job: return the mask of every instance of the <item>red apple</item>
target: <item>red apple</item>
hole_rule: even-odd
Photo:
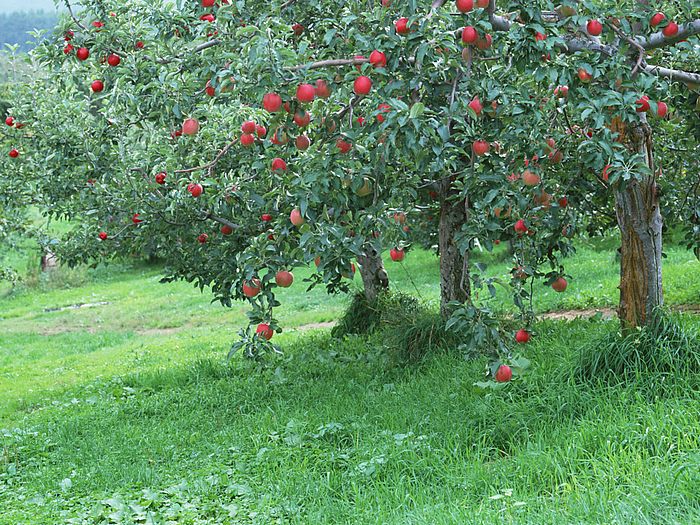
[[[283,159],[279,158],[274,158],[271,164],[271,168],[273,172],[280,171],[286,171],[287,169],[287,165],[285,161]]]
[[[89,57],[90,53],[88,48],[84,47],[81,47],[77,50],[76,55],[79,60],[84,61]]]
[[[540,183],[540,176],[528,169],[526,169],[522,175],[523,183],[527,186],[535,186]]]
[[[297,227],[299,227],[303,225],[305,221],[305,220],[301,213],[299,209],[295,208],[290,214],[290,220],[293,225]]]
[[[371,79],[366,76],[359,76],[354,82],[354,92],[358,95],[366,95],[370,92],[372,85]]]
[[[200,127],[199,122],[193,118],[189,118],[184,120],[182,127],[182,133],[186,135],[196,135],[198,132]]]
[[[201,244],[205,244],[208,240],[208,234],[204,233],[201,233],[197,238],[198,242]]]
[[[215,96],[216,92],[215,88],[211,85],[211,80],[208,80],[205,87],[205,92],[208,96],[213,97]]]
[[[373,50],[369,57],[370,64],[376,68],[382,68],[386,67],[387,61],[386,55],[384,53],[377,50]]]
[[[330,96],[330,90],[326,81],[319,79],[316,82],[315,93],[319,98],[326,99]]]
[[[582,82],[587,83],[591,82],[592,76],[587,70],[583,68],[579,68],[577,72],[578,77],[581,81]]]
[[[260,323],[256,329],[256,334],[262,338],[269,341],[273,336],[274,332],[268,324],[264,323]]]
[[[259,138],[265,138],[267,133],[267,131],[265,127],[261,125],[257,125],[256,128],[256,133]]]
[[[304,26],[298,23],[294,23],[291,27],[295,35],[296,36],[300,36],[303,32],[304,30]]]
[[[393,262],[399,262],[403,261],[405,257],[405,253],[404,249],[398,248],[392,248],[390,251],[390,256]]]
[[[387,113],[391,110],[391,106],[385,103],[383,103],[378,106],[378,110],[380,111],[380,115],[379,113],[376,118],[379,123],[383,123],[385,119],[385,117],[381,114],[383,113]]]
[[[602,32],[603,27],[601,23],[597,20],[593,19],[588,21],[586,27],[587,32],[592,36],[599,36]]]
[[[458,10],[462,13],[466,13],[472,10],[474,6],[474,1],[472,0],[456,0],[456,6]]]
[[[507,382],[511,380],[512,376],[512,372],[511,368],[507,365],[500,365],[496,372],[495,377],[496,382]]]
[[[202,0],[202,7],[210,7],[214,6],[215,2],[215,0]]]
[[[542,41],[546,40],[547,37],[546,34],[540,32],[536,32],[535,35],[535,41]]]
[[[244,295],[249,298],[255,297],[259,293],[261,289],[260,279],[255,278],[250,281],[245,281],[242,286],[242,290]]]
[[[91,88],[93,92],[97,93],[103,91],[104,87],[104,83],[100,80],[96,80],[91,83]]]
[[[679,31],[679,27],[678,24],[673,21],[670,21],[667,25],[662,31],[663,35],[668,38],[669,38],[673,37],[677,35]]]
[[[290,287],[293,284],[294,278],[293,274],[290,272],[285,270],[281,270],[276,273],[275,280],[277,285],[284,288]]]
[[[296,96],[297,100],[302,103],[309,103],[313,101],[315,97],[315,89],[312,85],[308,84],[302,84],[297,87]]]
[[[487,8],[489,4],[489,0],[477,0],[477,5],[478,7],[483,9]]]
[[[19,156],[19,151],[16,149],[14,148],[10,150],[8,154],[11,158],[18,158]]]
[[[267,213],[261,215],[261,220],[264,222],[270,222],[272,219],[272,215]]]
[[[297,126],[301,127],[305,127],[310,124],[311,116],[309,112],[303,110],[299,110],[294,114],[293,120]]]
[[[140,214],[136,213],[132,215],[132,223],[137,224],[143,222],[141,218],[140,220]]]
[[[566,197],[561,197],[558,201],[558,205],[562,208],[566,208],[568,205],[568,198]]]
[[[394,26],[395,24],[395,29],[397,34],[404,35],[409,33],[410,29],[408,25],[409,20],[405,16],[395,21]]]
[[[210,23],[215,21],[216,19],[215,15],[214,15],[210,13],[207,13],[200,16],[200,20],[210,22]]]
[[[137,41],[135,44],[136,49],[143,49],[145,45],[143,41]]]
[[[255,141],[255,139],[254,135],[247,133],[245,133],[241,135],[240,139],[240,143],[245,147],[249,147],[253,145]]]
[[[100,239],[103,241],[107,239],[108,238],[108,234],[106,232],[102,231],[98,234],[99,239]]]
[[[664,102],[658,102],[657,107],[657,114],[660,118],[664,118],[667,115],[668,111],[668,107],[666,103]]]
[[[220,232],[224,235],[230,235],[233,233],[233,229],[231,226],[227,225],[222,225],[220,229]]]
[[[197,183],[189,183],[187,187],[187,190],[192,196],[196,198],[202,195],[203,191],[203,188],[201,184]]]
[[[640,113],[649,111],[650,107],[649,100],[648,96],[644,95],[636,101],[636,111]]]
[[[282,105],[282,99],[278,94],[274,93],[266,93],[263,98],[263,106],[266,111],[271,112],[275,112],[279,111]]]
[[[560,277],[554,281],[551,285],[552,287],[555,291],[560,293],[565,291],[567,287],[568,284],[566,279],[562,277]]]
[[[155,182],[160,185],[161,185],[165,184],[167,175],[165,172],[161,172],[155,175]]]
[[[473,142],[472,147],[473,153],[477,156],[481,156],[485,154],[489,151],[490,147],[488,142],[482,140],[478,140]]]
[[[6,125],[11,126],[13,126],[15,122],[14,118],[12,116],[8,116],[5,120]]]
[[[256,129],[256,125],[255,122],[251,121],[246,121],[242,124],[241,128],[242,132],[246,134],[251,134],[255,133]]]
[[[346,154],[352,149],[352,144],[342,139],[338,139],[336,142],[336,146],[340,151],[341,153]]]
[[[569,90],[568,86],[564,85],[561,85],[554,89],[554,95],[558,97],[559,98],[566,98],[568,95]]]
[[[658,12],[651,17],[650,21],[650,25],[652,28],[657,27],[660,23],[666,19],[665,15],[663,13],[659,12]]]
[[[472,26],[465,26],[462,31],[462,39],[463,43],[468,44],[472,44],[476,42],[478,38],[478,34],[476,29]]]
[[[300,135],[296,137],[295,144],[298,150],[306,150],[310,146],[310,142],[309,138],[305,135]]]
[[[116,54],[113,53],[108,56],[107,61],[107,62],[110,66],[115,67],[119,65],[121,61],[121,58]]]
[[[483,38],[478,38],[476,42],[476,47],[481,50],[489,49],[491,47],[492,43],[492,36],[489,34],[485,34]]]
[[[515,223],[514,228],[515,232],[521,235],[527,232],[528,230],[524,220],[520,219]]]
[[[478,116],[480,116],[482,112],[483,108],[478,96],[477,96],[472,99],[468,105],[475,113]]]
[[[530,335],[525,329],[521,329],[516,332],[515,338],[516,342],[521,343],[528,343],[530,339]]]
[[[63,49],[64,54],[69,54],[74,50],[74,46],[72,44],[68,43]]]

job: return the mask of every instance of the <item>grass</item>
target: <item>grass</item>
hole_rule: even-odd
[[[539,322],[525,352],[533,367],[504,388],[484,391],[473,386],[484,377],[486,361],[442,352],[411,366],[399,364],[387,350],[381,336],[334,339],[317,325],[338,319],[350,300],[297,286],[282,292],[280,317],[286,332],[276,337],[286,354],[266,367],[236,358],[227,364],[222,357],[246,317],[243,306],[225,310],[185,283],[159,284],[157,268],[129,265],[86,273],[79,287],[58,289],[51,283],[0,297],[0,428],[0,524],[111,523],[450,524],[454,523],[571,524],[668,524],[700,522],[700,375],[654,371],[622,381],[600,380],[581,382],[576,373],[582,348],[614,338],[618,323],[601,321]],[[555,294],[542,287],[538,294],[538,310],[614,305],[616,268],[610,253],[583,246],[568,266],[573,278],[566,294]],[[700,263],[684,250],[669,249],[665,277],[667,300],[673,304],[700,303],[700,281],[687,278],[700,269]],[[435,258],[414,250],[404,266],[389,266],[395,288],[436,301]],[[484,256],[491,272],[506,272],[506,264]],[[698,317],[684,315],[681,322],[700,330]],[[78,303],[94,303],[92,307],[55,311]],[[419,291],[414,290],[405,270],[409,271]]]

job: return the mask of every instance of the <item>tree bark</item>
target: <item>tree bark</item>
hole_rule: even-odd
[[[382,260],[381,254],[373,246],[367,246],[363,255],[356,258],[360,267],[360,273],[363,281],[365,297],[370,304],[375,302],[380,292],[389,288],[389,279]]]
[[[441,191],[441,210],[439,228],[440,280],[441,286],[441,304],[440,311],[443,318],[448,318],[451,313],[450,302],[456,301],[462,303],[470,299],[470,287],[468,263],[468,251],[462,256],[456,241],[457,234],[467,219],[466,202],[462,199],[449,199],[449,190]]]
[[[653,162],[651,128],[643,122],[622,132],[621,138],[632,152],[644,154],[650,173],[641,179],[634,179],[622,184],[617,184],[614,191],[617,221],[621,233],[620,300],[618,314],[624,330],[647,325],[651,320],[652,311],[663,304],[662,277],[662,230],[663,222],[659,206],[659,201]]]

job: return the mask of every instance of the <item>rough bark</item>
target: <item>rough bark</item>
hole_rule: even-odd
[[[368,246],[362,256],[358,256],[357,260],[360,267],[360,273],[363,281],[365,297],[369,303],[375,302],[377,297],[381,291],[388,289],[389,285],[389,280],[388,275],[385,269],[381,255],[374,247]]]
[[[456,236],[467,219],[466,202],[461,199],[448,199],[448,191],[442,191],[441,196],[441,210],[439,230],[440,279],[441,287],[441,315],[445,318],[449,317],[450,313],[449,303],[455,301],[462,303],[466,302],[470,297],[470,287],[468,263],[468,251],[462,256],[456,241]]]
[[[651,173],[640,180],[632,180],[623,185],[615,186],[615,197],[617,221],[621,233],[620,300],[618,313],[623,329],[628,329],[646,325],[651,319],[652,311],[663,304],[662,277],[662,230],[663,222],[659,206],[658,190],[655,180],[650,127],[643,122],[636,126],[623,130],[620,137],[631,151],[644,154]]]

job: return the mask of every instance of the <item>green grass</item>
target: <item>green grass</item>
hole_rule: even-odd
[[[391,358],[380,335],[331,340],[328,330],[306,330],[339,318],[349,298],[326,296],[321,289],[307,294],[300,282],[306,271],[295,271],[299,285],[282,291],[279,317],[286,331],[274,338],[286,350],[283,357],[264,366],[236,358],[227,364],[223,356],[246,317],[242,304],[225,310],[186,283],[159,284],[157,268],[129,265],[87,272],[77,288],[56,288],[51,282],[0,297],[0,430],[0,524],[113,523],[451,524],[455,523],[570,524],[688,524],[700,521],[700,375],[652,372],[623,380],[580,381],[575,373],[582,348],[597,341],[611,341],[618,326],[614,321],[539,322],[525,352],[533,367],[502,389],[485,391],[472,386],[484,377],[485,359],[467,360],[456,353],[440,353],[410,367]],[[616,267],[610,253],[583,246],[567,266],[573,278],[564,295],[540,288],[537,310],[608,306],[616,303]],[[669,248],[665,272],[666,298],[671,304],[700,303],[699,263],[686,251]],[[428,303],[437,301],[436,259],[428,253],[413,251],[404,266],[388,264],[394,288],[416,294],[407,271]],[[486,256],[490,271],[506,273],[508,265]],[[46,311],[78,303],[105,303],[88,308]],[[685,315],[682,322],[700,330],[698,317]],[[508,299],[499,297],[496,304],[505,308]]]

